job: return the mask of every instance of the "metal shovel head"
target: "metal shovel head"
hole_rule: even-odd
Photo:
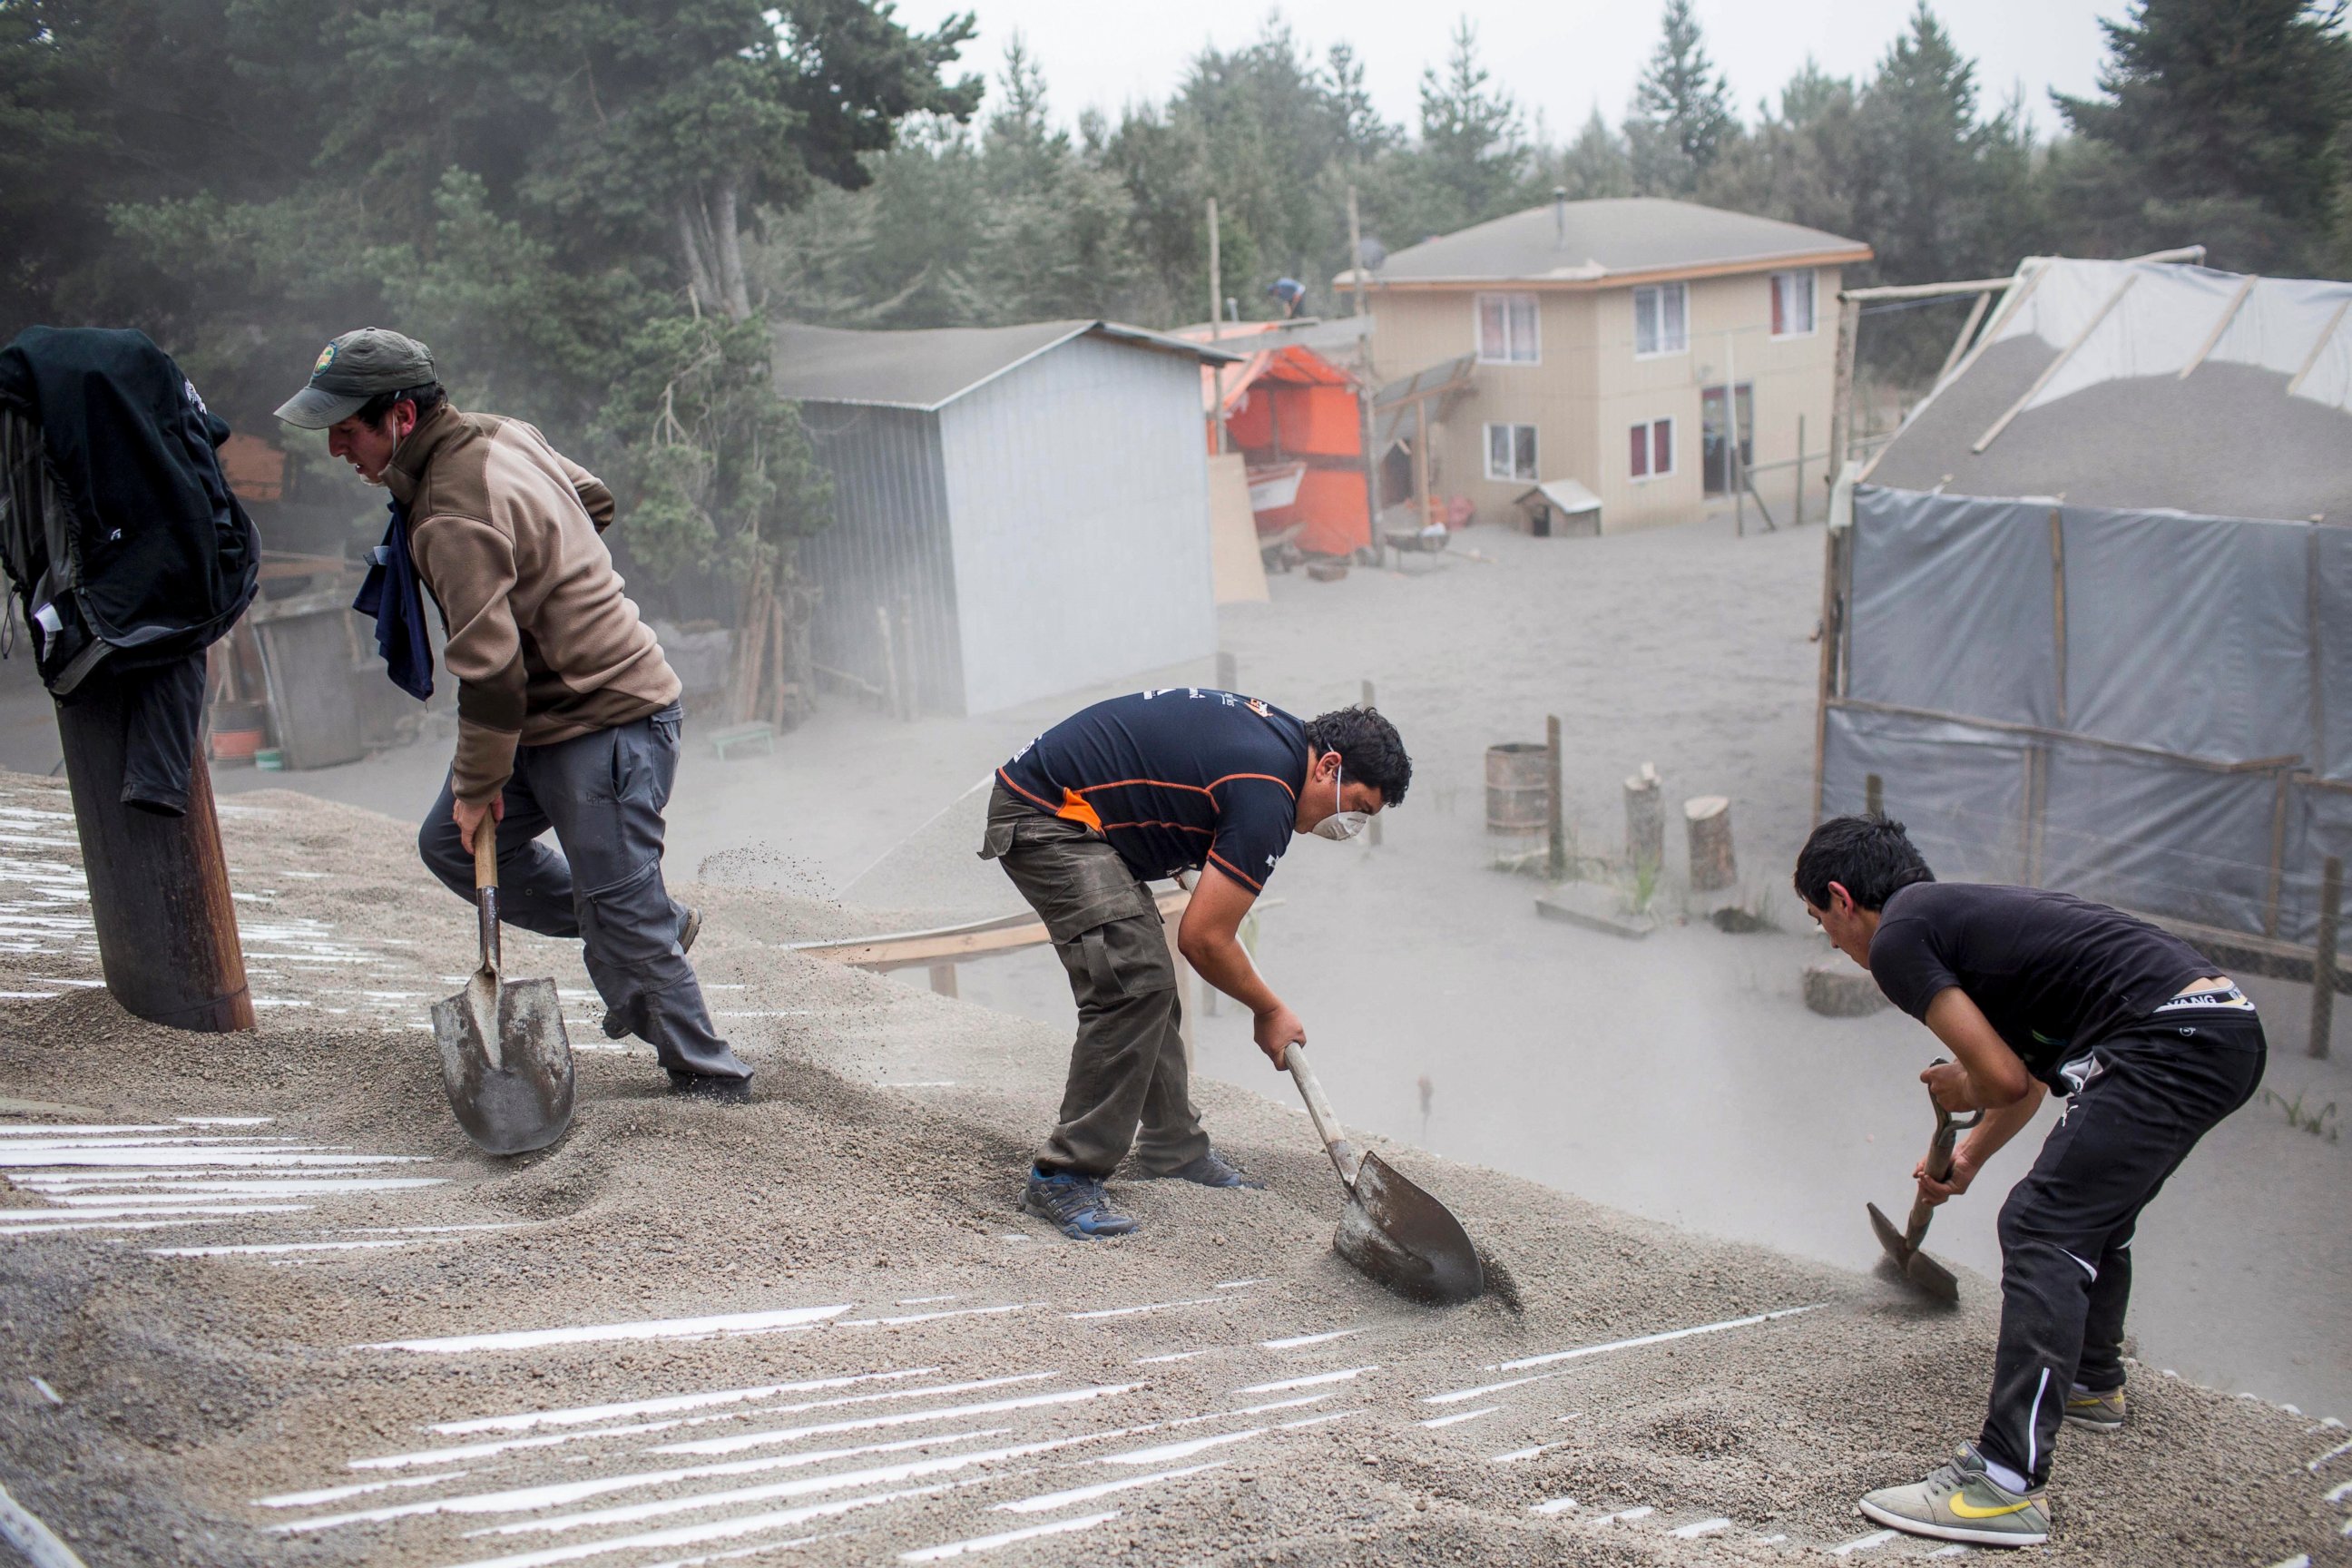
[[[1485,1288],[1484,1266],[1465,1229],[1444,1204],[1394,1170],[1375,1153],[1365,1153],[1358,1169],[1350,1200],[1344,1209],[1334,1239],[1334,1250],[1374,1281],[1410,1299],[1433,1304],[1451,1305],[1475,1299]]]
[[[485,1152],[502,1157],[544,1148],[561,1137],[568,1127],[574,1100],[574,1069],[553,979],[507,981],[486,967],[474,973],[462,992],[434,1004],[433,1018],[449,1103],[460,1126]]]
[[[1874,1203],[1866,1205],[1872,1225],[1889,1259],[1907,1281],[1927,1295],[1948,1303],[1958,1302],[1958,1282],[1951,1271],[1923,1251],[1906,1246],[1904,1235]]]

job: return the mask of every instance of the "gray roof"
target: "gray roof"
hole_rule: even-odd
[[[2059,351],[2028,335],[1996,342],[1917,410],[1867,471],[1868,483],[1892,488],[1992,498],[2057,497],[2079,505],[2123,509],[2155,508],[2231,517],[2280,519],[2352,518],[2352,466],[2339,458],[2352,444],[2352,419],[2331,406],[2287,395],[2288,376],[2260,367],[2209,360],[2184,381],[2174,371],[2105,381],[2021,413],[1981,455],[1969,448],[2035,382]]]
[[[1391,255],[1372,278],[1376,286],[1455,281],[1597,282],[1620,276],[1718,268],[1731,270],[1804,257],[1828,257],[1857,262],[1870,258],[1870,248],[1861,242],[1790,223],[1657,198],[1608,198],[1547,204],[1406,247]]]
[[[934,411],[1061,343],[1088,335],[1149,351],[1169,353],[1195,362],[1231,363],[1244,356],[1135,327],[1093,320],[1072,320],[1007,327],[869,331],[783,324],[775,328],[774,386],[780,396],[798,401],[850,404]]]

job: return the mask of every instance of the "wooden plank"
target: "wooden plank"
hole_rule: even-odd
[[[1929,299],[1973,293],[1989,295],[2007,288],[2016,281],[2015,275],[1993,279],[1906,285],[1875,286],[1841,291],[1841,299],[1868,301]]]
[[[2316,950],[2297,943],[2208,925],[2144,910],[2126,910],[2129,913],[2169,931],[2196,948],[2205,958],[2235,973],[2252,973],[2306,984],[2312,981]],[[2333,989],[2340,993],[2352,989],[2352,969],[2337,968]]]
[[[2134,273],[2126,276],[2089,321],[2024,392],[1971,447],[1971,452],[1980,455],[2058,374],[2135,285],[2140,275]]]
[[[2227,304],[2211,329],[2192,357],[2180,372],[2178,379],[2186,380],[2193,371],[2200,365],[2217,344],[2259,279],[2256,275],[2248,275]]]
[[[919,965],[929,967],[1050,944],[1044,922],[1026,913],[922,931],[855,939],[784,944],[785,950],[879,973]],[[1181,889],[1160,893],[1154,900],[1164,921],[1179,921],[1191,895]]]
[[[1832,416],[1828,463],[1828,480],[1833,488],[1843,472],[1852,440],[1853,384],[1861,305],[1851,295],[1842,294],[1834,363]]]
[[[1940,386],[1948,378],[1969,347],[1977,329],[1989,310],[1992,297],[1990,292],[1978,295],[1966,319],[1931,386]]]
[[[2050,544],[2053,575],[2053,616],[2056,719],[2062,730],[2068,724],[2067,684],[2068,679],[2068,626],[2062,508],[2053,507],[2049,515]]]
[[[1841,549],[1851,531],[1825,527],[1823,574],[1819,627],[1820,655],[1817,679],[1817,699],[1812,784],[1812,824],[1818,826],[1824,812],[1826,717],[1833,695],[1832,683],[1836,664],[1836,646],[1840,636],[1837,587]]]

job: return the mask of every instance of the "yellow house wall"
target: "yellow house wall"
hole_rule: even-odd
[[[1705,502],[1701,439],[1701,386],[1721,383],[1727,359],[1739,381],[1752,386],[1752,462],[1762,466],[1796,456],[1797,417],[1803,415],[1807,446],[1816,453],[1825,447],[1832,389],[1837,268],[1816,269],[1815,331],[1777,340],[1770,335],[1770,274],[1763,272],[1689,280],[1689,345],[1682,353],[1636,359],[1632,288],[1538,291],[1541,359],[1536,363],[1479,363],[1473,391],[1455,405],[1433,442],[1433,487],[1440,494],[1470,496],[1479,521],[1509,524],[1520,519],[1513,501],[1528,483],[1485,478],[1485,428],[1490,422],[1536,425],[1539,477],[1578,479],[1600,496],[1607,531],[1687,521],[1699,515]],[[1373,298],[1373,353],[1381,378],[1390,381],[1477,348],[1475,289],[1378,291]],[[1630,429],[1663,416],[1675,420],[1675,472],[1636,480],[1630,471]],[[1776,515],[1786,520],[1792,474],[1774,469],[1756,481]],[[1818,468],[1806,485],[1815,510],[1822,505]]]

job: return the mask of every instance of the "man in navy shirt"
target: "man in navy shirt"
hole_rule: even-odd
[[[1407,792],[1412,765],[1393,726],[1370,708],[1339,710],[1305,723],[1263,701],[1223,691],[1180,687],[1097,702],[1049,730],[998,770],[982,857],[997,859],[1044,922],[1069,976],[1080,1019],[1059,1121],[1034,1160],[1023,1203],[1076,1240],[1130,1233],[1136,1222],[1112,1209],[1101,1184],[1133,1149],[1141,1173],[1221,1187],[1257,1186],[1215,1152],[1190,1099],[1174,966],[1149,881],[1201,872],[1177,933],[1181,955],[1206,981],[1251,1009],[1255,1042],[1280,1068],[1286,1047],[1307,1038],[1301,1021],[1260,978],[1235,933],[1296,833],[1344,840]]]
[[[2126,1423],[2122,1345],[2137,1216],[2207,1130],[2251,1099],[2264,1069],[2267,1045],[2252,1005],[2214,963],[2172,934],[2114,909],[2042,889],[1937,883],[1898,822],[1874,816],[1838,817],[1817,826],[1799,857],[1794,882],[1810,912],[1840,950],[1869,970],[1888,998],[1928,1027],[1956,1058],[1920,1074],[1944,1110],[1984,1112],[1941,1183],[1916,1169],[1920,1194],[1933,1205],[1966,1191],[1990,1159],[2033,1119],[2046,1091],[2070,1097],[2032,1170],[2011,1191],[2000,1214],[2003,1301],[1989,1414],[1979,1438],[1921,1483],[1874,1491],[1858,1504],[1865,1517],[1911,1533],[2011,1547],[2045,1542],[2051,1523],[2045,1489],[2060,1422],[2111,1432]]]

